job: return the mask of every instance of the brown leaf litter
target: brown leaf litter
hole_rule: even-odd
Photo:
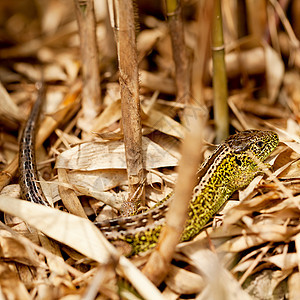
[[[232,131],[254,128],[274,130],[279,134],[281,143],[270,159],[272,175],[266,174],[253,181],[246,190],[234,194],[225,206],[193,241],[178,245],[165,281],[157,289],[140,271],[149,258],[148,254],[128,259],[120,255],[88,219],[97,221],[117,216],[123,200],[129,196],[121,116],[120,91],[117,72],[111,61],[112,50],[108,48],[107,26],[103,19],[98,19],[97,28],[99,44],[102,97],[105,109],[90,123],[91,130],[83,132],[78,124],[82,115],[81,98],[82,86],[75,21],[67,2],[49,1],[48,7],[40,7],[44,19],[42,36],[30,11],[16,3],[11,6],[12,15],[6,20],[0,20],[4,25],[2,33],[8,43],[1,46],[0,57],[4,62],[0,68],[0,112],[1,134],[0,163],[0,209],[2,213],[0,227],[0,288],[3,299],[93,299],[115,299],[141,296],[150,299],[220,299],[226,297],[230,299],[299,299],[300,249],[300,131],[299,50],[290,29],[270,31],[272,42],[280,46],[282,56],[277,51],[277,47],[268,45],[259,38],[238,39],[230,26],[237,23],[228,3],[224,2],[226,57],[229,87]],[[166,23],[146,13],[143,22],[144,27],[138,35],[138,55],[140,71],[140,94],[142,114],[144,162],[147,173],[145,184],[147,206],[154,205],[172,191],[178,175],[174,169],[181,155],[180,144],[186,133],[189,120],[182,121],[182,110],[188,108],[192,119],[202,101],[193,98],[187,106],[174,101],[176,91],[171,46]],[[18,149],[17,139],[36,94],[33,82],[39,79],[39,68],[32,57],[44,64],[45,81],[48,85],[47,100],[37,140],[38,167],[44,192],[54,208],[48,208],[19,200],[19,186],[16,178]],[[198,19],[186,19],[186,43],[190,52],[192,69],[197,71]],[[204,151],[205,158],[212,152],[214,136],[213,121],[209,120],[202,131],[206,144]],[[207,111],[211,111],[213,96],[210,73],[207,69],[203,92],[203,102]],[[252,20],[251,27],[252,33],[267,28]],[[27,7],[33,7],[32,0],[26,0]],[[268,17],[276,13],[268,7]],[[249,13],[248,20],[255,17]],[[293,3],[291,10],[297,11]],[[191,89],[197,90],[199,83]]]

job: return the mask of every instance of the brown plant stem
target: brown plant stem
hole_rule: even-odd
[[[82,65],[83,88],[82,91],[82,110],[83,114],[78,124],[84,131],[88,131],[92,124],[91,119],[92,121],[101,109],[101,103],[100,80],[99,69],[98,52],[96,40],[96,26],[94,10],[94,4],[93,0],[87,0],[83,1],[79,0],[74,0],[76,16],[78,24],[80,40],[80,46]]]
[[[210,77],[207,70],[207,62],[210,55],[210,42],[212,22],[212,16],[214,4],[213,1],[207,1],[205,2],[199,2],[197,9],[197,27],[202,29],[198,31],[197,42],[197,46],[194,55],[194,59],[192,67],[192,94],[194,99],[193,104],[204,105],[204,101],[203,97],[204,91],[204,82],[206,77]]]
[[[182,15],[181,0],[166,0],[167,15],[170,34],[172,45],[173,58],[175,63],[175,68],[176,72],[175,77],[177,92],[176,101],[183,103],[188,103],[190,96],[190,76],[188,68],[188,62],[184,36],[184,31]]]
[[[264,29],[266,25],[266,5],[267,1],[263,1],[259,0],[260,1],[245,0],[246,8],[247,23],[248,33],[249,34],[256,37],[258,39],[259,39],[263,38],[264,30]]]
[[[116,27],[115,34],[117,45],[119,68],[120,73],[119,78],[121,89],[121,101],[122,121],[124,136],[125,152],[126,158],[129,189],[129,196],[122,206],[122,216],[129,215],[136,211],[140,199],[144,189],[140,188],[144,179],[142,152],[142,137],[139,92],[138,65],[137,56],[134,17],[133,5],[131,0],[116,0],[113,7],[109,8],[114,10],[114,19],[111,18],[112,26]],[[113,25],[116,19],[117,26]]]

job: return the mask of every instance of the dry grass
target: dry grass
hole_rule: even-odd
[[[73,8],[68,1],[49,1],[41,7],[31,0],[0,3],[1,15],[0,115],[1,133],[0,162],[1,209],[0,238],[0,294],[3,299],[103,299],[140,299],[176,299],[182,297],[190,299],[299,299],[300,245],[300,125],[300,63],[299,40],[300,28],[298,18],[300,8],[297,1],[292,1],[282,12],[275,2],[255,1],[259,7],[246,1],[245,29],[231,1],[222,1],[231,131],[254,128],[273,130],[279,134],[281,143],[270,159],[272,173],[257,178],[246,190],[234,194],[225,206],[193,241],[178,245],[164,282],[157,288],[140,271],[148,260],[149,254],[128,259],[120,255],[87,218],[98,221],[117,216],[117,212],[128,195],[128,184],[122,126],[116,52],[111,45],[113,33],[107,20],[105,3],[97,0],[97,34],[100,62],[103,111],[90,121],[89,130],[82,132],[83,113],[81,104],[82,82],[80,67],[79,40]],[[199,46],[206,48],[200,42],[201,7],[194,1],[186,1],[184,27],[192,83],[189,103],[176,102],[175,67],[172,57],[172,49],[167,23],[161,20],[157,11],[151,16],[145,3],[140,3],[140,30],[137,35],[140,87],[143,163],[146,170],[145,191],[147,205],[152,206],[172,190],[177,177],[174,169],[180,158],[180,145],[189,127],[202,111],[212,112],[211,62],[208,54],[206,69],[199,60]],[[53,209],[18,200],[20,196],[17,176],[18,138],[36,95],[34,84],[39,78],[40,64],[44,65],[44,77],[48,85],[47,100],[38,136],[38,166],[42,179],[43,190],[53,205]],[[215,136],[212,119],[205,123],[202,134],[206,143],[204,155],[210,155]],[[86,101],[85,111],[93,110],[95,104]],[[278,26],[279,19],[285,26]]]

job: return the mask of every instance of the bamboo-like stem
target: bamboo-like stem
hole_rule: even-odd
[[[129,198],[122,204],[122,216],[129,215],[136,211],[138,204],[144,189],[141,186],[144,178],[142,152],[142,137],[139,92],[138,67],[135,32],[134,15],[132,0],[115,0],[114,7],[110,6],[110,12],[114,8],[114,15],[111,14],[111,22],[117,22],[115,27],[119,29],[115,34],[117,45],[119,68],[120,75],[119,78],[121,89],[121,100],[122,122],[124,134],[124,139],[128,178],[129,188]]]
[[[177,91],[177,95],[176,100],[183,103],[188,103],[190,95],[190,77],[188,67],[187,51],[185,46],[184,31],[182,16],[181,1],[179,0],[166,0],[167,15],[170,34],[172,45],[173,58],[175,63],[175,68],[176,72],[175,77]]]
[[[82,107],[83,115],[78,124],[84,131],[89,131],[92,125],[92,121],[99,112],[101,108],[101,103],[100,80],[99,69],[98,52],[96,40],[96,26],[94,10],[94,4],[93,0],[87,0],[83,1],[79,0],[74,0],[76,16],[79,29],[80,43],[82,66],[83,87],[82,94]]]
[[[227,81],[226,73],[224,56],[225,52],[224,49],[223,32],[222,19],[221,8],[221,4],[220,0],[215,0],[214,9],[213,19],[212,34],[212,49],[213,71],[213,81],[214,103],[214,118],[216,130],[216,142],[219,143],[223,140],[228,137],[229,133],[229,112],[227,100],[228,96]]]

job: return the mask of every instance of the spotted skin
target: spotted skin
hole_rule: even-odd
[[[257,165],[247,153],[250,151],[259,161],[263,162],[272,152],[277,147],[279,140],[277,134],[271,131],[247,130],[231,136],[215,150],[211,156],[203,163],[198,174],[200,179],[199,184],[195,187],[193,196],[189,206],[188,219],[181,240],[186,241],[191,239],[197,235],[213,215],[217,213],[218,211],[235,191],[246,187],[261,171]],[[165,215],[169,207],[169,203],[172,199],[174,195],[170,194],[167,199],[158,206],[142,214],[124,218],[119,218],[102,222],[94,223],[99,227],[109,240],[114,241],[121,240],[131,245],[131,251],[130,256],[153,248],[157,243],[161,230],[165,223]]]

